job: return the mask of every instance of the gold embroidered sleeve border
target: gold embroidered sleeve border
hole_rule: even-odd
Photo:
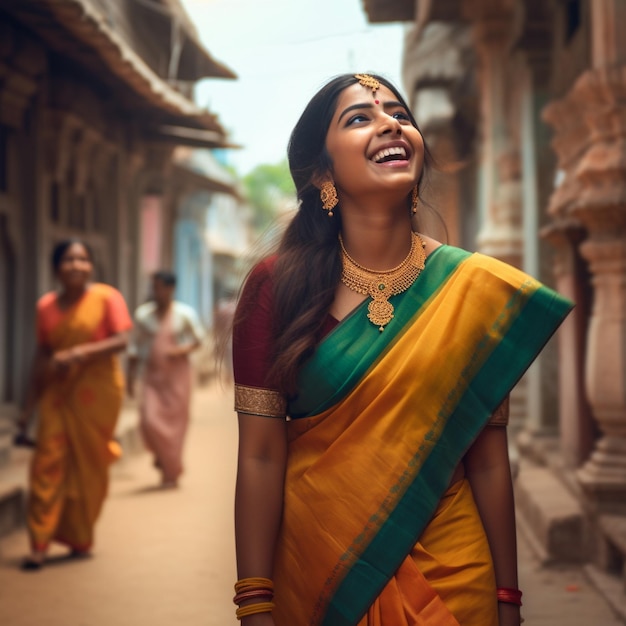
[[[235,410],[239,412],[266,417],[281,418],[285,419],[287,405],[286,398],[278,391],[246,386],[235,384]]]

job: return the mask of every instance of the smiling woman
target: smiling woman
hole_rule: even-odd
[[[380,204],[377,196],[394,191],[397,198],[397,209],[406,223],[410,216],[406,211],[407,198],[423,171],[425,150],[422,137],[406,106],[391,89],[383,85],[369,93],[358,83],[345,89],[338,98],[337,111],[331,121],[326,137],[326,149],[333,165],[332,172],[327,172],[325,178],[334,184],[344,192],[341,210],[343,218],[355,211],[378,212]],[[395,258],[380,259],[384,266],[393,265]],[[390,257],[396,256],[403,251],[389,248]],[[367,196],[367,203],[362,202]]]
[[[92,282],[93,258],[90,247],[82,240],[70,239],[59,243],[52,253],[52,266],[61,289],[43,295],[37,303],[37,348],[27,396],[18,424],[19,432],[15,443],[23,442],[32,412],[37,409],[39,417],[35,450],[32,456],[27,518],[32,554],[23,563],[24,570],[37,570],[43,565],[50,543],[54,541],[67,545],[74,557],[89,554],[94,538],[94,528],[107,492],[109,466],[120,454],[119,445],[112,439],[123,396],[123,377],[116,355],[125,348],[132,322],[122,295],[111,286]]]
[[[288,157],[300,205],[275,254],[255,267],[246,281],[237,310],[233,340],[236,408],[239,416],[240,440],[236,500],[236,536],[239,579],[236,585],[237,614],[246,626],[519,626],[521,597],[517,584],[514,508],[506,434],[509,392],[566,315],[571,304],[524,273],[497,260],[445,245],[419,232],[416,213],[422,177],[431,160],[415,120],[398,90],[381,76],[341,75],[324,86],[307,105],[291,136]]]

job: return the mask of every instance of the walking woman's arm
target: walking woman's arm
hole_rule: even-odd
[[[260,577],[272,579],[275,546],[281,520],[287,451],[286,424],[285,419],[264,417],[239,413],[239,444],[237,478],[235,501],[235,530],[238,578]],[[243,617],[244,626],[263,626],[273,624],[270,612]]]
[[[114,334],[102,340],[80,344],[64,350],[58,351],[53,355],[53,365],[57,367],[62,367],[70,365],[74,363],[85,363],[106,355],[114,354],[123,350],[127,347],[129,338],[129,333],[126,331]]]
[[[513,490],[507,440],[506,428],[502,426],[486,426],[467,453],[465,459],[466,474],[471,486],[476,504],[487,536],[494,565],[496,584],[498,588],[518,588],[516,530]],[[508,603],[498,602],[500,626],[520,626],[520,611],[518,606]]]

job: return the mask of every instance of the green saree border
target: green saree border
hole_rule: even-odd
[[[459,460],[486,423],[492,413],[508,394],[561,323],[573,305],[567,300],[541,285],[529,298],[520,315],[513,321],[504,338],[493,350],[482,367],[470,382],[456,407],[447,420],[436,446],[432,448],[419,473],[400,499],[386,522],[366,548],[338,587],[327,609],[322,626],[354,626],[361,619],[415,544],[432,516],[442,494],[446,489]],[[426,447],[421,445],[414,458],[423,454]]]
[[[312,359],[304,365],[299,375],[299,395],[289,403],[288,413],[293,420],[318,414],[333,406],[346,397],[389,348],[403,335],[408,324],[418,317],[428,302],[445,284],[462,262],[470,257],[473,253],[443,244],[428,256],[424,270],[408,290],[393,297],[394,318],[382,333],[367,317],[368,299],[361,304],[320,342]]]

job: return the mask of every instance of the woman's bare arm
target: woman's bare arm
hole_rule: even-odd
[[[464,461],[466,472],[487,537],[493,561],[497,587],[518,588],[516,529],[513,491],[507,440],[506,428],[501,426],[486,426],[467,453]],[[519,607],[511,604],[499,603],[500,626],[519,626]]]
[[[67,366],[76,363],[85,363],[106,355],[114,354],[123,350],[127,347],[129,339],[129,332],[122,332],[98,341],[80,344],[67,349],[56,352],[53,356],[53,365],[61,367]]]
[[[239,448],[235,506],[235,528],[238,578],[257,577],[272,578],[275,546],[282,516],[284,483],[287,453],[286,423],[283,419],[262,417],[239,413]],[[257,624],[272,624],[270,613],[265,613],[244,618],[243,623],[247,626]]]

